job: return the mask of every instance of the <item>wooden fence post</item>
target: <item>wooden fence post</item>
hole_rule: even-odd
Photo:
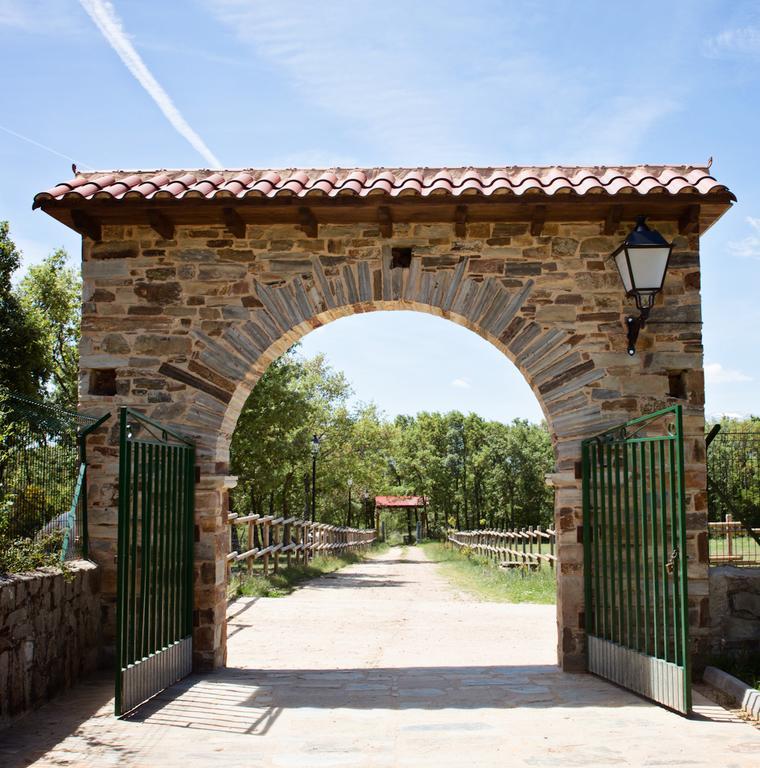
[[[247,547],[250,551],[254,546],[253,528],[254,522],[253,520],[248,520],[247,525]],[[250,576],[252,572],[253,561],[249,557],[246,562],[247,569],[247,575]]]
[[[262,541],[263,547],[265,550],[269,547],[270,541],[270,520],[266,520],[263,524]],[[268,576],[269,553],[265,552],[262,559],[263,576]]]

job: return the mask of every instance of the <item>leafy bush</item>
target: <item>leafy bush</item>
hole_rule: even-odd
[[[0,505],[0,575],[29,572],[42,567],[53,567],[63,569],[64,573],[68,573],[65,564],[61,564],[61,553],[63,542],[63,531],[56,531],[47,535],[33,538],[12,538],[10,534],[10,510],[13,504],[13,498],[7,498]]]

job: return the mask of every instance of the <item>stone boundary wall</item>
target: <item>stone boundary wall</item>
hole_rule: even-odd
[[[718,653],[757,652],[760,647],[760,568],[740,568],[728,565],[709,568],[710,610],[712,626],[713,652]]]
[[[41,570],[31,573],[0,577],[0,729],[8,725],[12,718],[28,710],[36,708],[98,666],[101,641],[100,568],[89,561],[75,561],[69,564],[70,576],[54,570]]]

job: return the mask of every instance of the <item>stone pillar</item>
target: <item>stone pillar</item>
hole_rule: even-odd
[[[555,529],[557,533],[557,555],[558,559],[557,578],[558,661],[564,671],[571,672],[586,671],[586,643],[584,613],[585,609],[584,586],[584,550],[581,536],[583,523],[582,494],[581,480],[576,477],[574,471],[553,474],[550,479],[555,490]]]
[[[194,586],[193,641],[194,669],[202,670],[226,665],[227,640],[226,625],[226,556],[228,552],[229,536],[227,521],[228,502],[227,495],[236,482],[236,478],[223,475],[204,475],[196,486],[195,503],[195,569]]]

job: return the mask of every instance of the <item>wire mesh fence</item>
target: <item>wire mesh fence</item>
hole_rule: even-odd
[[[69,411],[48,403],[35,401],[0,389],[0,510],[5,538],[11,541],[19,539],[47,539],[59,537],[64,558],[81,557],[85,533],[82,524],[83,506],[82,490],[84,477],[83,432],[99,421],[95,418]]]
[[[709,522],[709,547],[710,565],[729,565],[751,567],[760,567],[760,527],[748,528],[741,522],[733,520],[732,515],[728,514],[723,522]]]
[[[739,431],[715,430],[709,442],[707,463],[708,469],[709,545],[710,564],[715,565],[729,564],[738,566],[757,567],[760,563],[760,421],[756,428]]]

